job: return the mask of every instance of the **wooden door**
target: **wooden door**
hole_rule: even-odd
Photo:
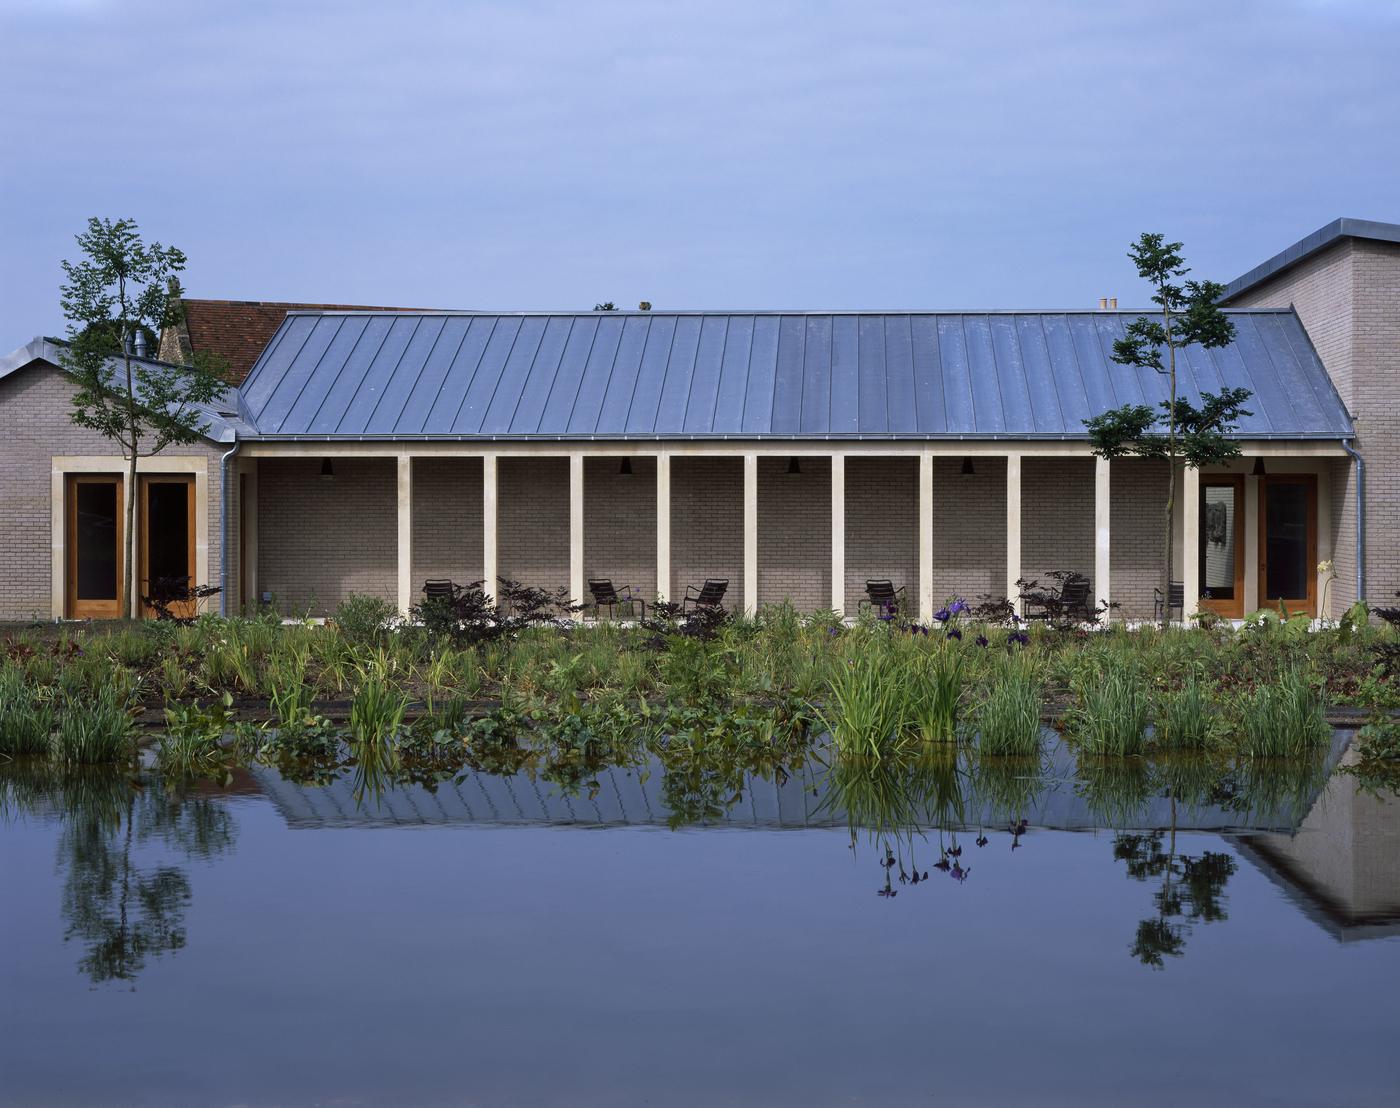
[[[138,587],[141,598],[179,595],[201,583],[195,580],[194,480],[192,476],[148,475],[140,479],[141,497],[139,504],[140,569]],[[190,619],[196,614],[195,600],[178,600],[168,604],[173,615]],[[153,618],[157,613],[155,607],[142,601],[142,613]]]
[[[1308,474],[1261,476],[1259,490],[1259,601],[1261,607],[1276,607],[1281,603],[1288,613],[1316,615],[1317,511],[1316,476]]]
[[[111,619],[119,616],[124,560],[124,481],[119,475],[71,475],[67,478],[65,547],[66,555],[65,609],[67,617],[78,619]]]
[[[1238,619],[1244,616],[1244,477],[1202,477],[1200,483],[1200,501],[1198,568],[1201,593],[1199,607],[1228,618]]]

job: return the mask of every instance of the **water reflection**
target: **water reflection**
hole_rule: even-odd
[[[209,796],[170,787],[160,777],[95,769],[58,772],[22,765],[0,773],[0,812],[9,817],[26,816],[58,821],[56,864],[63,876],[62,909],[66,941],[76,941],[84,949],[77,965],[93,984],[134,981],[151,958],[181,950],[186,944],[185,917],[191,898],[190,881],[179,861],[213,858],[231,848],[237,829],[231,812]],[[151,857],[162,848],[175,858]]]

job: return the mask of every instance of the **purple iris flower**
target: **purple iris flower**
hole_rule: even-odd
[[[934,619],[942,623],[948,622],[951,618],[952,614],[949,608],[945,607],[934,613]]]
[[[956,615],[968,611],[968,605],[960,598],[955,600],[949,607],[950,613]]]
[[[952,639],[961,640],[963,637],[961,630],[955,627],[952,627],[947,630],[946,635],[947,639]]]
[[[1029,636],[1026,632],[1017,630],[1011,633],[1008,637],[1008,643],[1018,643],[1022,645],[1028,645],[1029,641]]]
[[[989,644],[989,641],[985,635],[979,634],[974,641],[978,647],[986,648]]]

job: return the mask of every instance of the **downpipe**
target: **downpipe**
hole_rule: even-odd
[[[1351,439],[1342,439],[1341,445],[1354,461],[1356,468],[1356,490],[1355,494],[1356,520],[1357,578],[1357,600],[1364,601],[1366,597],[1365,572],[1365,466],[1363,456],[1353,447]]]
[[[240,444],[236,439],[234,444],[221,458],[221,525],[220,548],[220,592],[219,615],[226,618],[228,614],[228,594],[229,572],[228,560],[230,499],[230,462],[239,449]]]

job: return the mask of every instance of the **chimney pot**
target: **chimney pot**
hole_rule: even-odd
[[[1118,308],[1118,301],[1116,296],[1109,298],[1109,305],[1110,309],[1115,310]]]
[[[1106,310],[1108,305],[1107,298],[1102,296],[1099,300],[1099,310]]]

